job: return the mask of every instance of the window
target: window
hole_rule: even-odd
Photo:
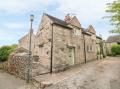
[[[93,51],[93,47],[94,46],[90,45],[88,46],[87,47],[87,51],[89,52]]]
[[[81,31],[78,29],[74,29],[74,35],[79,36],[81,35]]]

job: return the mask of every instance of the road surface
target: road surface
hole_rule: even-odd
[[[23,80],[21,80],[21,79],[16,77],[1,70],[0,71],[0,89],[18,89],[26,84],[27,83]]]
[[[90,62],[89,62],[85,64],[80,65],[82,66],[77,66],[66,71],[53,75],[47,75],[37,76],[36,79],[39,80],[46,79],[46,81],[53,81],[53,83],[57,81],[58,83],[44,89],[120,89],[120,57],[108,57],[105,59],[98,60]],[[0,89],[34,89],[32,88],[25,88],[26,83],[25,81],[18,78],[14,76],[9,74],[2,71],[0,71]]]

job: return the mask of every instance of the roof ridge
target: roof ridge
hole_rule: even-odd
[[[57,24],[64,27],[71,28],[68,23],[65,22],[65,21],[58,18],[45,13],[43,14],[46,15],[49,19],[53,21],[54,24]]]
[[[62,21],[66,23],[65,21],[54,16],[50,15],[46,13],[43,13],[49,17],[51,17]]]

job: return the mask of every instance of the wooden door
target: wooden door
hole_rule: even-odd
[[[75,55],[75,48],[73,47],[74,48],[69,48],[69,60],[68,61],[69,65],[74,65]]]

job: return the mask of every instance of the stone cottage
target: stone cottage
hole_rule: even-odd
[[[108,37],[107,41],[106,39],[107,49],[107,53],[110,54],[111,54],[111,48],[113,44],[120,44],[120,35],[115,35],[117,36],[112,36]]]
[[[66,15],[64,20],[62,20],[44,13],[36,35],[33,34],[32,37],[32,42],[33,46],[32,47],[32,51],[33,55],[38,55],[39,57],[39,58],[38,62],[43,66],[49,69],[50,72],[56,72],[60,70],[63,70],[71,66],[77,65],[89,61],[97,59],[97,52],[96,39],[100,37],[96,36],[96,32],[92,25],[88,25],[90,26],[86,29],[83,28],[80,23],[76,16]],[[28,49],[29,34],[19,40],[19,47],[22,47]]]

